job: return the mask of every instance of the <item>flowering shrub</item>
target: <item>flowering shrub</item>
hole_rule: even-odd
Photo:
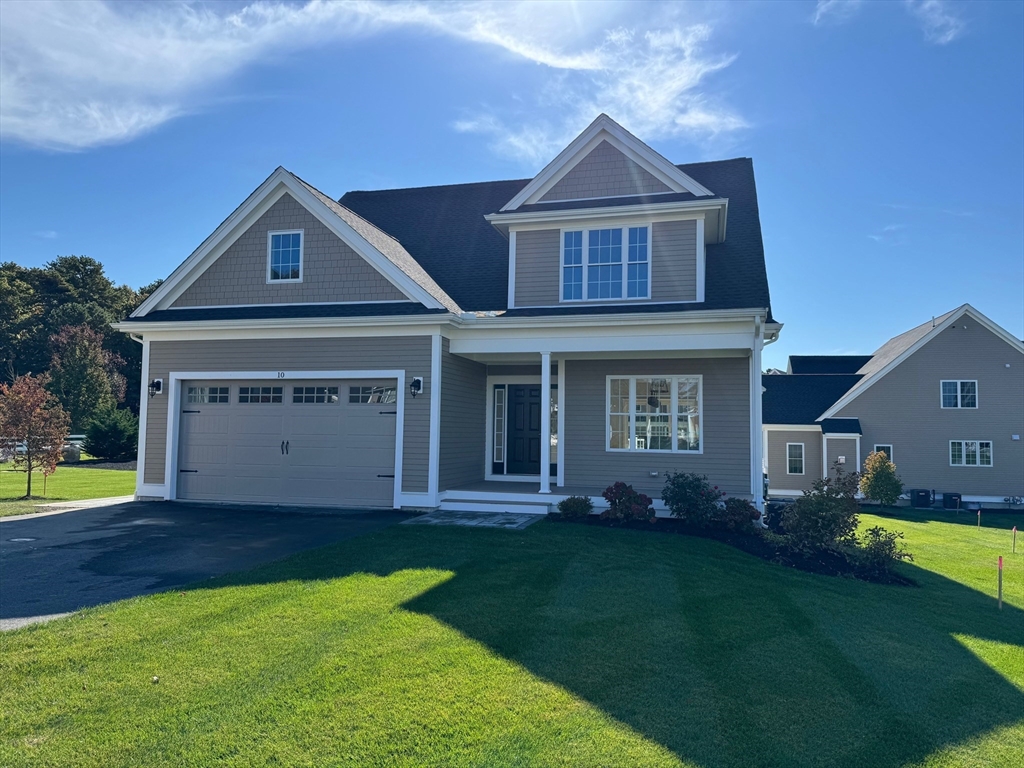
[[[558,503],[557,507],[562,517],[568,519],[582,519],[588,517],[593,510],[593,504],[590,498],[586,496],[570,496]]]
[[[724,509],[719,509],[712,519],[712,525],[732,531],[744,531],[750,529],[753,523],[760,517],[760,513],[750,501],[740,498],[732,497],[725,500]]]
[[[653,498],[635,490],[632,486],[622,482],[616,482],[605,490],[602,495],[609,503],[609,509],[601,513],[601,518],[625,521],[630,520],[654,520]]]
[[[723,508],[722,499],[725,495],[717,486],[712,486],[706,476],[692,473],[683,473],[669,472],[661,496],[673,516],[699,528],[710,527]]]

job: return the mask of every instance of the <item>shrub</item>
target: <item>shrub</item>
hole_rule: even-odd
[[[560,501],[557,506],[559,512],[563,518],[570,519],[583,519],[589,516],[593,510],[593,504],[590,498],[586,496],[576,496],[574,495]]]
[[[697,527],[704,528],[712,525],[714,519],[721,509],[721,499],[725,494],[716,486],[712,486],[706,476],[689,473],[681,473],[669,472],[661,496],[673,516]]]
[[[717,514],[712,519],[714,525],[731,531],[743,531],[748,530],[752,527],[752,523],[760,517],[760,512],[749,500],[733,497],[725,500],[724,508],[717,510]]]
[[[907,560],[912,561],[913,557],[904,547],[901,542],[904,537],[903,532],[891,531],[881,527],[876,526],[865,531],[861,541],[861,546],[857,548],[855,558],[864,570],[866,575],[878,579],[891,575],[894,565],[900,561]]]
[[[806,553],[839,548],[843,546],[855,544],[859,508],[855,497],[858,486],[858,473],[845,473],[840,463],[833,464],[835,475],[814,482],[811,490],[782,511],[782,527],[793,548]]]
[[[896,468],[894,464],[884,452],[871,452],[865,460],[859,486],[861,493],[870,500],[877,501],[883,506],[894,506],[903,492],[903,484],[901,480],[896,474]]]
[[[653,500],[647,495],[637,491],[630,485],[622,482],[616,482],[605,490],[602,495],[609,503],[609,509],[600,514],[602,518],[625,521],[630,520],[654,520]]]
[[[110,408],[100,411],[90,423],[86,431],[84,446],[86,452],[98,458],[121,460],[135,459],[138,445],[138,419],[129,411]]]

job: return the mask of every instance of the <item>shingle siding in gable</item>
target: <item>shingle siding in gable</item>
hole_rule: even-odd
[[[668,192],[673,191],[659,180],[606,141],[602,141],[580,162],[541,197],[541,201],[551,201]]]
[[[225,251],[171,306],[178,307],[287,303],[360,301],[408,301],[407,297],[287,193],[280,199]],[[266,279],[268,231],[304,229],[303,258],[303,282],[268,284]]]

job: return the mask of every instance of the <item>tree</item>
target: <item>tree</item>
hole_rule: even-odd
[[[46,375],[35,376],[26,375],[18,377],[12,384],[0,384],[0,440],[8,446],[1,452],[13,454],[15,466],[24,468],[27,476],[26,498],[32,498],[32,471],[42,469],[46,475],[52,473],[60,459],[62,449],[68,436],[70,421],[68,415],[53,394],[47,390],[48,379]]]
[[[896,467],[885,452],[878,451],[870,453],[865,460],[859,486],[862,494],[867,498],[878,502],[883,506],[894,506],[903,492],[903,484],[901,480],[896,474]]]
[[[64,327],[50,339],[53,354],[50,367],[50,390],[57,395],[70,416],[72,425],[77,429],[84,429],[98,412],[112,408],[125,397],[125,380],[118,370],[123,362],[120,357],[103,348],[101,335],[86,325]]]

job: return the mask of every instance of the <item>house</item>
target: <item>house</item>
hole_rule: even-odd
[[[907,490],[922,489],[938,494],[959,493],[964,501],[1000,503],[1007,497],[1024,495],[1024,343],[967,304],[891,339],[870,356],[791,356],[785,374],[763,375],[763,449],[771,496],[790,497],[804,493],[839,461],[848,471],[859,471],[870,451],[884,451],[894,462]]]
[[[573,493],[599,498],[607,485],[622,480],[658,498],[667,470],[703,472],[729,494],[762,502],[760,351],[782,329],[771,314],[752,163],[749,158],[674,165],[603,114],[532,179],[348,193],[337,201],[279,167],[118,327],[143,344],[143,380],[137,496],[145,498],[380,508],[463,508],[546,512],[551,504]]]

